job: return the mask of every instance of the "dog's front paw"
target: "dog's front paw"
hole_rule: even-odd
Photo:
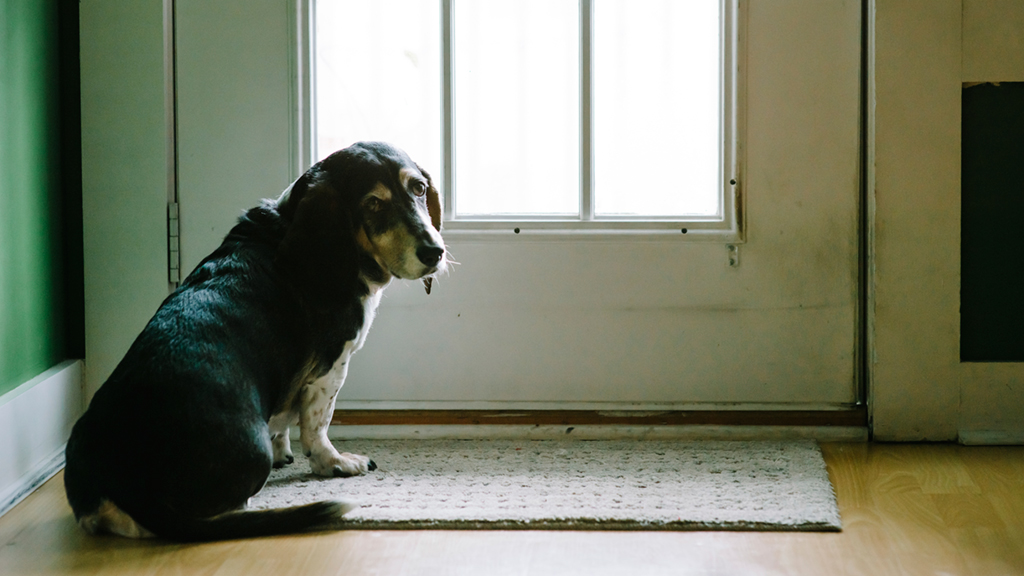
[[[365,456],[348,453],[314,452],[310,456],[310,463],[312,472],[317,475],[329,477],[348,477],[358,475],[363,475],[370,471],[376,470],[377,466],[372,460]]]
[[[273,459],[273,468],[280,468],[294,462],[294,458],[287,435],[281,435],[272,437]]]

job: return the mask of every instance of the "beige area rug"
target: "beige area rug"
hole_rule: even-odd
[[[355,440],[334,443],[341,451],[369,455],[379,468],[363,477],[324,479],[312,475],[299,447],[295,445],[296,463],[274,471],[263,490],[249,504],[254,509],[283,507],[327,499],[344,499],[362,504],[346,516],[346,527],[357,529],[503,529],[839,531],[841,524],[835,497],[819,447],[812,441],[747,441],[665,442],[657,441]]]

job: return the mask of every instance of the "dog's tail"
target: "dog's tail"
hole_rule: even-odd
[[[138,514],[125,510],[139,524],[159,537],[184,542],[193,542],[238,539],[335,529],[341,528],[342,516],[358,506],[354,503],[341,500],[331,500],[285,508],[249,511],[235,511],[204,519],[188,517],[177,513],[167,506],[147,507],[148,511]]]

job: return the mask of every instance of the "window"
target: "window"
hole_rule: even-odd
[[[314,10],[316,159],[360,139],[392,140],[432,172],[445,190],[448,227],[508,231],[510,222],[528,230],[608,231],[737,232],[736,193],[735,0],[520,0],[512,3],[487,0],[316,0]]]

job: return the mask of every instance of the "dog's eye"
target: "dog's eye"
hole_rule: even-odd
[[[423,182],[415,181],[410,183],[411,191],[415,196],[420,197],[424,195],[426,191],[426,186]]]
[[[370,196],[364,203],[367,209],[374,212],[377,212],[383,209],[384,205],[384,201],[376,196]]]

